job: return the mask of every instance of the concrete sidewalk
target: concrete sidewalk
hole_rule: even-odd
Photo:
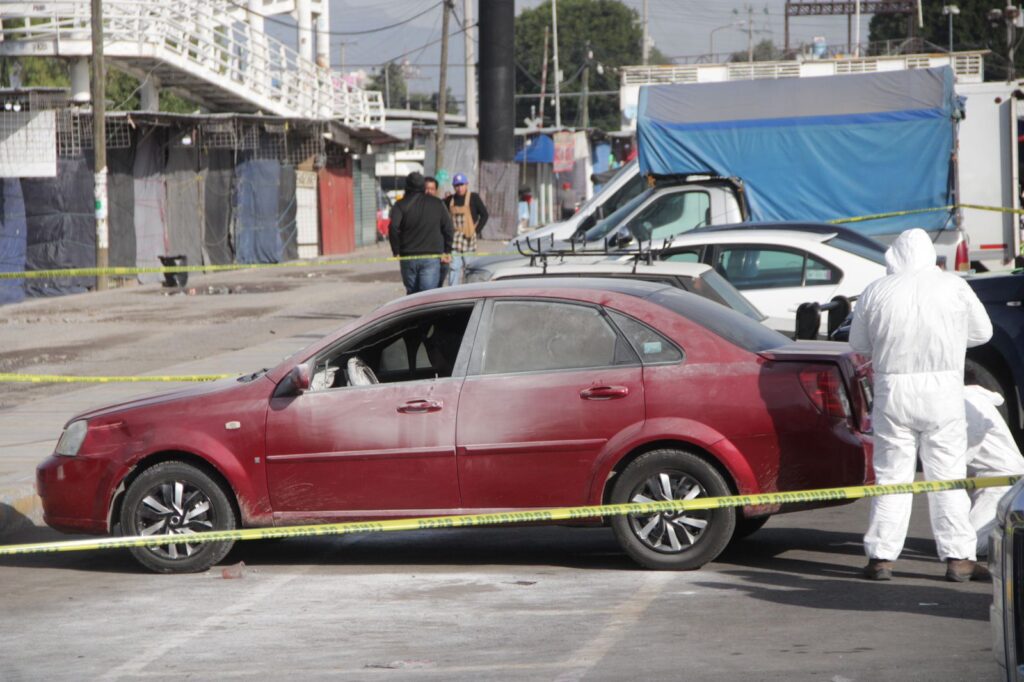
[[[42,524],[41,502],[35,491],[35,467],[52,452],[67,420],[85,410],[146,395],[169,391],[189,384],[182,383],[139,384],[134,383],[120,383],[70,390],[58,396],[42,399],[0,412],[0,537],[28,523]],[[155,375],[179,375],[253,372],[264,367],[272,367],[291,354],[315,341],[338,326],[333,324],[316,331],[274,340],[247,348],[194,361],[172,365],[146,374]],[[9,384],[10,390],[17,390],[18,384]]]

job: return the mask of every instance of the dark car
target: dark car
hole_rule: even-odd
[[[203,570],[224,557],[232,543],[189,544],[188,535],[202,530],[674,499],[865,484],[872,480],[862,359],[842,343],[798,344],[717,303],[663,284],[621,280],[546,278],[439,289],[399,299],[330,335],[266,372],[97,409],[69,421],[54,453],[38,467],[37,482],[47,524],[64,531],[167,536],[168,545],[130,550],[143,565],[160,572]],[[736,533],[753,532],[778,506],[616,517],[609,521],[623,549],[645,567],[694,569],[714,559]]]
[[[1004,674],[1001,679],[1017,682],[1024,679],[1024,479],[1016,483],[1002,499],[997,508],[996,523],[989,537],[989,567],[992,577],[993,601],[990,613],[990,620],[993,636],[993,653]]]
[[[1011,273],[975,275],[965,278],[983,304],[993,324],[993,338],[984,345],[968,349],[965,365],[965,383],[980,385],[1003,396],[1005,401],[998,409],[1009,425],[1018,444],[1024,446],[1024,415],[1021,410],[1021,392],[1024,385],[1024,297],[1024,273]],[[830,335],[833,340],[848,341],[851,317]]]

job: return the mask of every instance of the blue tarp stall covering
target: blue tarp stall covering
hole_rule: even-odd
[[[17,178],[0,178],[0,272],[24,272],[26,263],[27,231],[25,208],[20,182]],[[0,304],[21,302],[25,296],[24,279],[0,279]]]
[[[281,179],[281,164],[275,160],[248,160],[238,164],[236,171],[237,181],[235,199],[236,231],[236,259],[238,263],[273,263],[281,261],[283,248],[280,230],[279,197],[279,187]]]
[[[710,174],[743,179],[753,221],[826,220],[891,212],[942,207],[952,203],[950,163],[958,105],[953,88],[953,70],[945,67],[856,75],[715,83],[651,86],[641,88],[637,132],[640,171],[648,175]],[[871,235],[894,233],[914,226],[934,230],[949,226],[949,211],[939,211],[856,223],[856,230]]]
[[[234,263],[233,244],[231,240],[230,228],[232,217],[232,187],[234,180],[235,164],[234,151],[229,149],[208,149],[205,155],[206,178],[203,190],[205,227],[204,234],[204,250],[206,262],[219,265]]]
[[[21,182],[27,225],[26,270],[39,270],[89,268],[96,266],[95,219],[93,188],[93,174],[83,157],[58,159],[57,178],[23,178]],[[26,280],[26,293],[31,296],[50,296],[84,292],[95,285],[95,277],[76,277],[36,278]]]
[[[553,163],[554,157],[555,146],[551,137],[546,135],[538,135],[529,139],[522,149],[515,154],[515,161],[519,163]]]

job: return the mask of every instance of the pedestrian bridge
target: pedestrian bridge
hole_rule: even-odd
[[[257,112],[284,117],[338,121],[355,128],[376,128],[383,125],[385,111],[380,93],[353,88],[336,75],[249,24],[245,3],[226,0],[103,0],[103,48],[106,61],[140,78],[147,85],[174,90],[214,111]],[[0,57],[29,56],[81,59],[91,56],[91,21],[90,0],[62,0],[55,2],[0,2]]]

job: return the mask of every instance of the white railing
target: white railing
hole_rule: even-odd
[[[380,93],[360,90],[335,79],[329,71],[304,58],[289,47],[262,32],[254,31],[246,20],[247,10],[238,3],[222,0],[105,0],[103,5],[104,53],[113,60],[156,60],[198,79],[212,84],[264,112],[278,116],[337,120],[355,127],[381,127],[385,115]],[[0,55],[66,56],[87,56],[91,53],[89,0],[66,0],[46,3],[0,2]]]
[[[948,54],[907,55],[828,59],[799,61],[731,62],[719,64],[696,64],[653,66],[626,66],[621,68],[621,86],[635,86],[648,84],[760,79],[771,79],[815,75],[861,73],[907,68],[923,68],[951,64],[959,82],[982,82],[984,63],[982,52],[963,52]]]

